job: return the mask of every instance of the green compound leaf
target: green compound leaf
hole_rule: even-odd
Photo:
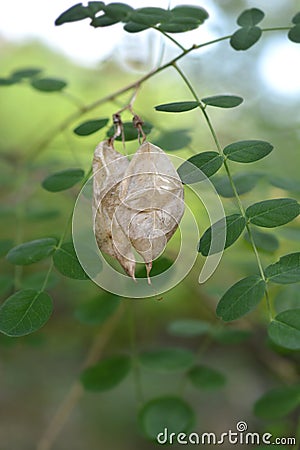
[[[83,323],[92,325],[96,324],[99,325],[103,323],[110,317],[114,314],[120,304],[120,298],[112,294],[108,293],[103,293],[103,294],[87,301],[78,306],[75,312],[75,316],[79,321]]]
[[[13,241],[9,239],[2,239],[4,240],[0,240],[0,257],[2,257],[6,255],[9,250],[13,247]]]
[[[166,372],[173,371],[184,370],[188,368],[193,364],[194,360],[194,354],[190,351],[186,349],[178,348],[166,348],[163,349],[148,351],[141,353],[139,357],[140,363],[146,368],[152,370]]]
[[[23,336],[31,333],[41,328],[48,320],[52,313],[52,309],[53,309],[51,297],[46,292],[42,292],[31,289],[24,290],[20,290],[11,296],[1,305],[0,312],[0,332],[13,337]]]
[[[178,129],[176,130],[166,131],[161,134],[158,139],[154,141],[154,145],[156,145],[161,148],[165,151],[176,151],[188,146],[192,140],[189,134],[189,130],[183,129]]]
[[[82,20],[91,16],[91,11],[87,8],[82,5],[82,3],[78,3],[65,11],[55,20],[55,25],[57,26],[61,25],[65,23],[77,21]],[[92,2],[95,3],[97,2]],[[101,3],[103,2],[98,2]]]
[[[42,72],[42,69],[36,68],[26,68],[24,69],[20,69],[16,71],[13,72],[11,76],[12,78],[21,80],[22,79],[30,78],[34,77]]]
[[[126,4],[122,3],[111,3],[103,7],[103,10],[106,14],[108,16],[119,21],[126,21],[130,13],[134,11],[134,9],[130,6]]]
[[[209,323],[201,320],[191,319],[179,319],[169,324],[168,331],[171,335],[182,337],[190,337],[201,336],[206,334],[210,332],[212,325]]]
[[[223,108],[231,108],[239,106],[239,105],[244,101],[242,97],[237,96],[233,95],[214,95],[216,96],[205,97],[207,98],[202,98],[201,101],[205,104],[211,106]]]
[[[42,187],[48,191],[53,192],[59,192],[68,189],[72,187],[84,178],[84,171],[81,169],[66,169],[68,170],[61,171],[53,174],[47,177],[42,183]]]
[[[128,374],[131,368],[131,359],[127,356],[115,356],[104,359],[97,364],[84,370],[80,377],[81,382],[86,390],[93,391],[104,391],[112,389],[118,385]]]
[[[241,13],[237,20],[238,25],[242,27],[249,27],[257,25],[258,23],[262,21],[265,15],[263,11],[259,9],[255,8],[251,8],[246,10]]]
[[[287,198],[282,198],[280,199],[268,200],[256,203],[248,207],[246,211],[246,215],[250,220],[250,222],[258,226],[269,228],[277,227],[278,226],[283,225],[291,221],[299,215],[300,211],[300,206],[296,200]]]
[[[239,281],[230,288],[223,296],[219,302],[216,310],[217,316],[221,318],[225,321],[230,321],[238,319],[251,311],[259,304],[265,292],[265,282],[260,278],[256,276],[250,276]]]
[[[243,163],[250,163],[261,159],[268,155],[273,149],[273,146],[269,143],[264,141],[256,140],[247,140],[235,142],[229,145],[224,148],[224,153],[230,160]]]
[[[191,407],[181,398],[173,396],[165,396],[163,397],[156,398],[145,403],[139,412],[138,417],[140,426],[146,437],[157,442],[158,438],[164,439],[163,435],[163,431],[166,427],[168,434],[173,433],[177,434],[183,432],[187,432],[194,426],[195,420],[195,414]]]
[[[234,183],[238,194],[242,195],[251,191],[256,185],[262,177],[262,174],[258,173],[239,173],[232,177]],[[215,188],[220,195],[226,198],[230,198],[235,197],[235,195],[230,182],[227,176],[217,176],[211,179],[211,180],[215,187]]]
[[[292,350],[300,350],[300,308],[297,308],[284,311],[278,314],[271,322],[268,328],[268,333],[271,340],[276,344],[284,348]]]
[[[108,118],[104,118],[106,119],[101,119],[89,120],[82,123],[73,130],[75,134],[79,135],[80,136],[85,136],[90,135],[98,131],[106,126],[109,120]]]
[[[223,250],[222,241],[218,244],[218,239],[223,240],[224,233],[224,229],[226,226],[226,237],[224,249],[230,247],[239,237],[245,228],[246,224],[245,218],[238,214],[233,214],[225,217],[225,221],[221,220],[217,222],[207,229],[203,235],[200,240],[199,245],[198,251],[204,256],[208,256],[209,252],[213,254],[217,253]],[[212,232],[213,227],[215,239],[213,248],[210,251]]]
[[[19,245],[11,249],[7,254],[6,259],[11,263],[17,265],[28,265],[39,261],[51,255],[55,250],[57,244],[57,240],[53,238],[44,238],[42,239],[34,240]]]
[[[54,78],[33,78],[30,83],[33,88],[39,91],[51,93],[52,92],[57,92],[61,91],[67,86],[67,82],[63,80]]]
[[[255,403],[254,408],[254,414],[260,418],[267,419],[275,419],[283,417],[290,413],[297,408],[300,404],[300,385],[299,384],[292,386],[286,386],[278,388],[273,389],[265,394]]]
[[[201,7],[197,6],[187,5],[179,5],[174,7],[171,11],[172,16],[174,16],[180,18],[188,18],[188,17],[197,19],[198,20],[202,23],[209,17],[209,15],[205,9]]]
[[[223,156],[216,152],[212,151],[203,152],[193,156],[181,165],[177,170],[182,182],[185,184],[190,184],[202,181],[207,177],[209,178],[219,170],[222,165],[224,160]]]
[[[266,233],[256,230],[252,230],[252,235],[254,242],[256,246],[259,250],[271,253],[274,253],[279,247],[279,242],[277,238],[272,234]],[[248,243],[252,243],[247,232],[244,237],[244,238]]]
[[[226,382],[226,377],[220,372],[212,368],[202,365],[197,365],[188,371],[187,376],[191,383],[198,389],[216,389],[220,388],[224,386]]]
[[[198,107],[199,103],[195,101],[184,101],[182,102],[178,102],[163,104],[156,106],[155,105],[155,110],[159,111],[176,113],[189,111],[194,109]]]
[[[265,270],[265,274],[269,281],[280,284],[290,284],[300,282],[300,252],[292,253],[284,256],[280,258],[278,262],[269,266]]]
[[[260,38],[262,34],[262,30],[259,27],[255,26],[247,27],[241,28],[235,32],[232,36],[230,40],[230,43],[233,48],[238,51],[242,50],[246,50],[253,46]]]
[[[294,26],[294,27],[290,29],[288,33],[288,37],[292,42],[296,43],[300,43],[300,23]]]
[[[120,22],[120,20],[115,18],[110,17],[108,14],[105,14],[98,17],[94,17],[90,24],[92,26],[96,28],[99,27],[104,27],[113,25],[119,22]]]
[[[292,23],[296,24],[300,24],[300,12],[299,12],[295,14],[292,19]]]
[[[146,7],[142,8],[137,8],[130,16],[130,21],[140,24],[148,26],[154,26],[159,23],[166,21],[170,18],[170,11],[161,8],[155,7]]]
[[[132,122],[124,122],[123,125],[124,135],[125,141],[130,141],[138,139],[138,130],[134,127]],[[146,135],[150,133],[153,127],[149,122],[144,122],[143,127],[142,125],[143,130]],[[112,125],[107,132],[107,137],[112,137],[114,134],[114,128]],[[118,136],[115,140],[120,141],[122,140],[122,136]]]
[[[83,280],[87,280],[88,278],[87,274],[84,271],[78,259],[72,241],[64,244],[59,248],[55,252],[53,256],[54,265],[59,272],[63,275],[73,279]]]

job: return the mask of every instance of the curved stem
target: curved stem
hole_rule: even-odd
[[[256,260],[261,277],[266,283],[266,279],[261,261],[258,250],[255,243],[250,225],[247,221],[245,210],[237,190],[226,159],[224,157],[224,166],[231,186],[241,214],[246,220],[246,227],[249,237],[250,241]],[[223,151],[214,128],[205,108],[192,85],[186,76],[176,63],[171,64],[176,70],[183,80],[190,91],[195,100],[199,103],[199,107],[202,112],[204,116],[213,138],[218,151],[220,155],[224,156]],[[272,321],[272,313],[268,291],[267,292],[267,285],[265,288],[265,294],[269,317]]]
[[[162,30],[157,27],[153,27],[154,29],[158,31],[167,38],[179,48],[183,51],[186,51],[186,49],[174,38]]]

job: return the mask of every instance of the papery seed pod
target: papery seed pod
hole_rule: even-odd
[[[117,221],[135,249],[143,258],[146,264],[148,277],[152,266],[152,262],[164,249],[168,241],[175,232],[184,213],[184,204],[183,200],[184,194],[182,183],[174,167],[165,153],[158,147],[148,142],[144,142],[133,157],[124,175],[119,192],[121,203],[115,211]]]
[[[118,153],[108,141],[103,141],[95,149],[93,161],[93,216],[94,232],[99,249],[117,259],[126,272],[135,280],[135,260],[129,239],[120,226],[116,226],[115,211],[120,204],[120,189],[124,174],[129,165],[127,157]]]

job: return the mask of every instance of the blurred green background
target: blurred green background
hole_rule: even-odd
[[[69,83],[65,93],[48,94],[35,91],[25,83],[0,88],[1,211],[1,240],[8,240],[7,247],[20,242],[50,236],[59,237],[72,210],[78,191],[77,187],[55,195],[42,189],[41,182],[50,173],[72,167],[89,170],[95,145],[105,137],[105,129],[88,137],[78,137],[71,130],[85,119],[110,117],[131,98],[127,93],[83,116],[36,154],[36,150],[45,137],[77,108],[74,99],[86,104],[105,96],[135,80],[152,67],[144,61],[144,49],[131,53],[116,52],[93,68],[83,67],[37,41],[11,43],[0,36],[1,77],[7,77],[11,71],[29,67],[43,68],[45,75],[64,79]],[[261,139],[271,142],[276,149],[261,162],[246,165],[232,164],[233,172],[258,172],[263,175],[253,190],[241,197],[246,206],[256,201],[276,197],[299,197],[300,137],[300,86],[293,92],[275,91],[265,78],[261,68],[262,59],[288,40],[283,33],[269,33],[249,52],[235,52],[225,41],[204,51],[198,51],[180,62],[181,68],[188,74],[200,97],[230,92],[246,99],[241,106],[232,110],[213,109],[210,114],[222,145],[245,139]],[[86,353],[99,329],[98,325],[87,325],[76,318],[76,309],[90,299],[103,296],[101,289],[91,282],[71,280],[63,277],[54,270],[48,288],[54,300],[54,313],[44,328],[30,336],[16,339],[0,335],[0,450],[33,450],[73,382],[79,376]],[[200,358],[202,362],[218,369],[227,376],[227,384],[218,391],[199,391],[188,385],[185,396],[197,413],[196,432],[213,431],[217,433],[233,429],[239,420],[246,420],[250,430],[290,436],[295,434],[296,415],[273,421],[264,421],[254,417],[252,407],[257,398],[270,388],[298,380],[299,356],[275,348],[268,342],[266,331],[267,316],[263,304],[256,311],[228,327],[251,331],[251,335],[247,341],[230,343],[214,340]],[[123,300],[124,312],[103,352],[103,356],[131,352],[130,310],[134,308],[138,351],[165,346],[183,346],[196,351],[203,346],[204,337],[186,339],[172,336],[168,331],[169,323],[180,318],[202,319],[222,327],[215,315],[215,306],[222,293],[237,280],[257,271],[254,256],[248,243],[241,237],[238,242],[226,252],[215,274],[203,285],[198,284],[198,273],[205,260],[199,255],[195,267],[182,283],[163,295],[163,299]],[[116,389],[103,393],[85,393],[78,402],[53,447],[57,450],[108,449],[151,449],[157,445],[144,439],[138,427],[134,377],[131,373]],[[176,115],[155,112],[154,105],[191,98],[190,94],[171,68],[144,83],[135,102],[135,111],[154,126],[149,138],[154,144],[167,132],[184,128],[191,139],[189,145],[176,151],[176,155],[187,158],[194,153],[214,149],[212,138],[198,110]],[[48,260],[19,269],[1,259],[0,295],[5,299],[13,290],[13,281],[17,279],[21,287],[39,287],[49,264]],[[177,391],[182,377],[181,373],[160,374],[141,368],[141,378],[145,399]],[[215,16],[210,19],[216,37],[235,31],[235,18],[250,2],[230,0],[216,3]],[[273,253],[261,252],[264,265],[274,262],[282,255],[299,249],[299,230],[296,221],[275,231],[281,246]],[[267,16],[265,26],[289,26],[290,19],[297,10],[297,1],[280,1]],[[273,285],[271,293],[275,311],[280,311],[300,301],[298,289],[290,288],[281,293],[281,287]],[[208,227],[208,220],[203,206],[187,192],[187,197],[197,218],[201,233]],[[291,191],[273,186],[269,181],[271,176],[296,181]],[[233,199],[222,199],[227,213],[237,210]],[[176,48],[168,46],[165,51],[165,61],[176,54]],[[296,58],[290,61],[290,71],[300,71]],[[128,145],[129,152],[134,152],[135,142]],[[165,254],[172,255],[172,241]],[[99,30],[99,39],[106,35],[104,30]],[[149,56],[153,53],[150,39]],[[203,39],[199,30],[199,43]]]

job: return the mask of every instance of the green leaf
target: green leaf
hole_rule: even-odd
[[[154,350],[141,353],[139,359],[142,365],[147,369],[165,372],[171,371],[184,370],[191,366],[194,361],[194,354],[190,351],[186,349],[178,348],[166,348],[164,349]]]
[[[292,42],[296,43],[300,43],[300,23],[298,23],[298,24],[291,28],[288,33],[288,37]]]
[[[250,163],[261,159],[268,155],[273,149],[273,146],[269,143],[264,141],[256,140],[247,140],[235,142],[229,145],[224,148],[224,153],[230,160],[243,163]]]
[[[251,311],[257,306],[263,297],[265,292],[265,282],[260,278],[256,276],[250,276],[239,281],[230,288],[223,296],[219,302],[216,310],[217,316],[221,318],[225,321],[230,321],[238,319]]]
[[[255,244],[258,249],[267,252],[272,253],[276,251],[279,247],[279,243],[278,239],[274,235],[256,230],[252,230],[252,236]],[[248,243],[252,243],[247,232],[244,237],[244,238]]]
[[[78,3],[65,11],[55,20],[55,25],[57,26],[61,25],[65,23],[77,21],[82,20],[91,16],[91,14],[90,10],[82,5],[82,3]]]
[[[156,106],[155,105],[155,110],[160,111],[177,113],[179,112],[183,112],[192,110],[198,107],[199,103],[195,101],[185,101],[181,102],[178,102],[163,104]]]
[[[88,4],[88,8],[91,13],[91,17],[94,17],[97,12],[102,11],[104,6],[105,6],[104,2],[100,1],[89,1]]]
[[[92,325],[96,324],[99,325],[103,323],[110,317],[114,314],[120,304],[120,298],[116,296],[105,292],[101,294],[102,295],[86,301],[78,306],[75,311],[75,316],[79,321],[83,323]]]
[[[125,122],[124,121],[123,126],[125,141],[131,141],[137,139],[138,139],[138,130],[134,127],[132,122]],[[144,122],[143,126],[143,130],[146,135],[150,133],[153,127],[149,122]],[[114,134],[114,128],[112,125],[107,132],[107,137],[112,137]],[[122,136],[118,136],[115,140],[120,141],[122,140]]]
[[[300,308],[297,308],[284,311],[278,314],[271,322],[268,328],[268,333],[271,340],[276,344],[284,348],[292,350],[300,350]]]
[[[261,418],[266,419],[274,419],[281,418],[292,412],[294,410],[300,405],[300,385],[295,385],[293,386],[286,386],[278,388],[273,389],[265,394],[255,403],[254,407],[254,411],[255,415]]]
[[[42,187],[48,191],[53,192],[57,192],[62,191],[68,189],[72,187],[84,178],[84,171],[81,169],[66,169],[68,170],[61,171],[53,174],[47,177],[42,183]]]
[[[14,284],[14,280],[12,276],[8,275],[0,275],[0,296],[4,296],[5,295],[12,289]]]
[[[262,34],[262,30],[259,27],[253,26],[250,27],[247,27],[241,28],[234,33],[230,39],[230,43],[233,48],[238,51],[242,50],[246,50],[253,46],[260,38]]]
[[[87,280],[88,278],[87,274],[84,271],[78,259],[72,241],[64,244],[59,248],[56,251],[53,256],[54,265],[59,272],[65,276],[74,279],[83,280]]]
[[[48,272],[47,270],[45,271],[35,272],[23,277],[21,281],[21,285],[22,289],[30,289],[41,290],[41,289],[44,285],[44,283],[47,277],[47,282],[44,288],[47,289],[51,289],[56,286],[59,280],[59,278],[56,273],[51,272],[48,276]]]
[[[177,130],[165,131],[155,140],[154,144],[166,151],[176,151],[188,146],[192,140],[189,134],[189,130],[183,129],[175,129]]]
[[[278,226],[283,225],[291,221],[299,215],[300,210],[300,206],[296,200],[287,198],[283,198],[279,199],[269,200],[259,202],[254,204],[250,206],[246,209],[246,214],[250,221],[252,223],[258,226],[269,228],[277,227]]]
[[[162,442],[164,438],[162,435],[165,428],[168,430],[168,434],[175,433],[176,435],[181,432],[188,432],[193,426],[195,422],[195,413],[187,403],[179,397],[171,396],[166,396],[162,397],[156,398],[145,403],[139,412],[138,417],[141,428],[146,436],[152,440],[156,441],[160,438]]]
[[[263,11],[259,9],[255,8],[251,8],[244,11],[240,14],[237,20],[238,25],[242,27],[249,27],[257,25],[258,23],[262,21],[265,15]]]
[[[55,250],[57,244],[57,240],[53,238],[45,238],[31,241],[19,245],[11,249],[7,254],[6,259],[11,263],[17,265],[28,265],[39,261],[47,257],[52,254]]]
[[[27,335],[41,328],[48,320],[52,313],[52,301],[50,296],[45,292],[36,291],[31,289],[24,290],[20,290],[8,298],[0,307],[0,331],[6,335],[15,337]]]
[[[120,22],[120,20],[115,18],[113,18],[106,14],[96,17],[94,17],[90,25],[96,28],[99,27],[104,27],[113,25],[119,22]]]
[[[202,365],[197,365],[188,371],[187,376],[191,383],[198,389],[217,389],[223,387],[226,382],[225,376],[220,372],[212,368]]]
[[[0,257],[2,257],[6,255],[8,251],[12,248],[13,244],[13,241],[9,239],[4,239],[0,240]]]
[[[104,118],[106,119],[101,119],[89,120],[82,123],[73,130],[75,134],[79,135],[80,136],[86,136],[92,134],[106,126],[109,120],[108,118]]]
[[[63,90],[67,85],[67,84],[64,80],[53,78],[33,78],[30,83],[33,88],[39,91],[46,92],[58,92]]]
[[[171,11],[172,16],[175,16],[179,18],[185,18],[189,17],[198,19],[199,21],[203,23],[209,16],[209,15],[205,9],[199,6],[189,5],[179,5],[174,7]]]
[[[123,28],[124,28],[124,30],[131,33],[135,33],[143,31],[150,28],[148,27],[150,26],[132,22],[130,21],[125,24]]]
[[[18,78],[0,78],[0,86],[9,86],[19,83],[20,79]]]
[[[223,156],[216,152],[212,151],[203,152],[193,156],[181,165],[177,170],[182,182],[185,184],[190,184],[202,181],[207,177],[209,178],[219,170],[223,163]]]
[[[232,177],[234,183],[238,194],[242,195],[251,191],[262,177],[262,174],[258,173],[238,173]],[[215,188],[220,195],[226,198],[230,198],[235,197],[235,195],[230,182],[227,176],[217,176],[211,179],[211,180],[215,187]]]
[[[126,377],[130,370],[131,366],[131,362],[129,356],[115,356],[104,359],[97,364],[84,370],[81,375],[80,379],[85,389],[91,391],[104,391],[109,390],[117,386]]]
[[[132,21],[139,24],[150,26],[154,26],[159,23],[163,22],[169,19],[170,15],[170,12],[164,9],[156,7],[146,7],[142,8],[139,8],[134,11],[130,16],[130,21]]]
[[[280,258],[278,262],[269,266],[265,270],[265,274],[269,281],[280,284],[290,284],[300,282],[300,252],[292,253],[284,256]]]
[[[163,31],[165,32],[172,33],[180,33],[192,30],[198,28],[201,24],[202,22],[195,18],[189,17],[182,18],[178,17],[173,17],[172,20],[161,24],[158,28]]]
[[[294,24],[300,24],[300,12],[297,13],[293,16],[292,21]]]
[[[225,222],[223,219],[217,222],[207,229],[203,235],[200,240],[199,245],[198,251],[204,256],[208,256],[209,252],[213,254],[217,253],[223,250],[222,244],[223,244],[224,229],[226,226],[226,239],[224,249],[230,247],[239,237],[245,228],[246,224],[245,218],[238,214],[233,214],[225,217]],[[214,244],[212,249],[210,251],[212,232],[213,227],[215,239]],[[219,244],[217,240],[221,238],[221,242]]]
[[[244,101],[242,97],[237,96],[233,95],[214,95],[216,96],[205,97],[207,98],[202,98],[201,101],[205,104],[211,106],[223,108],[231,108],[239,106],[239,105]]]
[[[207,334],[211,329],[211,324],[207,322],[201,320],[191,319],[179,319],[169,324],[168,331],[171,335],[182,337],[190,337],[201,336]]]
[[[13,72],[11,76],[12,78],[21,80],[22,79],[26,78],[30,78],[34,77],[42,72],[42,69],[36,68],[27,68],[25,69],[21,69]]]
[[[122,3],[111,3],[103,7],[103,11],[110,17],[119,21],[126,21],[127,18],[130,13],[134,11],[134,9],[130,6],[126,4]]]
[[[285,178],[276,176],[272,176],[268,177],[268,180],[271,184],[272,185],[276,187],[287,191],[292,192],[300,193],[300,184],[298,180],[289,178]]]
[[[220,328],[212,329],[211,335],[213,339],[221,343],[222,344],[238,344],[243,342],[248,339],[251,335],[251,332],[247,330],[237,329],[226,327],[222,328]]]

